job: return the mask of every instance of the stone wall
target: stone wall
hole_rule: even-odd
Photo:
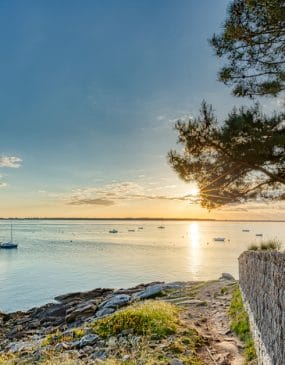
[[[245,251],[239,258],[239,275],[240,285],[246,308],[249,314],[251,328],[253,335],[255,341],[259,365],[285,365],[285,254],[280,252],[268,251],[261,252],[253,251]]]

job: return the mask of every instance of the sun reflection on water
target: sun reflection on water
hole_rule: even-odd
[[[193,222],[189,225],[188,232],[188,263],[189,269],[188,267],[189,272],[191,272],[193,276],[193,279],[195,279],[199,269],[199,267],[201,264],[201,257],[200,236],[199,225],[197,222]]]
[[[188,234],[190,241],[192,247],[197,247],[199,245],[200,235],[199,231],[199,227],[198,223],[194,222],[190,224]]]

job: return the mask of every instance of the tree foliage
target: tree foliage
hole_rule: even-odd
[[[251,97],[261,95],[271,95],[275,96],[285,89],[285,0],[233,0],[228,9],[227,18],[223,26],[222,34],[218,35],[214,34],[210,41],[218,57],[225,57],[227,61],[226,65],[219,71],[219,80],[223,82],[227,85],[233,86],[233,94],[237,96],[247,96]]]
[[[182,152],[170,151],[168,156],[170,164],[182,179],[187,182],[194,181],[198,184],[200,191],[199,201],[202,206],[210,209],[230,203],[239,203],[252,200],[285,199],[284,187],[285,183],[285,132],[284,115],[275,114],[269,118],[263,115],[258,105],[251,108],[234,109],[223,123],[219,125],[211,107],[203,101],[200,116],[194,119],[182,120],[177,121],[175,127],[178,134],[178,141],[183,147]]]

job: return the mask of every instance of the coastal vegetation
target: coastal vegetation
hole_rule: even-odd
[[[251,334],[248,314],[247,313],[244,308],[242,296],[238,286],[233,293],[232,298],[229,309],[229,314],[231,318],[231,328],[238,336],[245,345],[245,352],[244,350],[246,360],[249,361],[256,359],[256,354],[254,346],[254,342]]]
[[[160,301],[149,301],[147,302],[139,303],[135,304],[115,313],[109,317],[103,318],[93,324],[94,332],[104,337],[118,334],[125,330],[132,331],[135,335],[154,336],[161,338],[165,337],[176,332],[178,324],[178,308],[171,304]]]
[[[276,239],[272,239],[262,242],[258,245],[254,243],[249,246],[247,250],[256,251],[260,250],[263,251],[271,250],[276,251],[280,251],[282,247],[282,243],[280,240]]]

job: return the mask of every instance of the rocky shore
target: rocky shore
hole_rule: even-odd
[[[98,288],[91,291],[67,294],[56,297],[56,303],[50,303],[41,307],[33,308],[26,312],[0,313],[0,364],[142,364],[165,364],[176,365],[199,364],[240,365],[244,364],[243,346],[230,329],[228,314],[228,308],[236,282],[230,275],[225,274],[219,280],[204,282],[186,282],[142,284],[132,288],[115,290]]]

